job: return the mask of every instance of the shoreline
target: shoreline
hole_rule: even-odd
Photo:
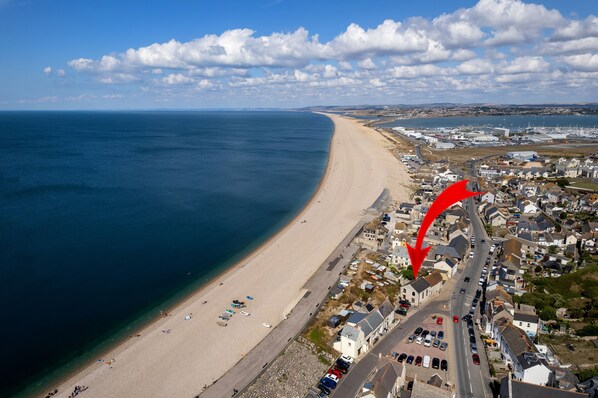
[[[208,276],[205,282],[196,282],[197,286],[193,284],[186,289],[173,295],[164,302],[164,312],[170,314],[178,310],[191,300],[194,300],[206,294],[208,290],[220,286],[220,281],[235,272],[242,268],[262,251],[272,244],[275,239],[300,219],[302,214],[313,202],[329,177],[333,152],[333,143],[336,127],[334,123],[327,114],[319,112],[311,112],[328,118],[332,123],[332,130],[328,147],[328,154],[322,175],[312,194],[304,204],[287,220],[282,222],[279,228],[273,227],[265,240],[239,259],[235,259],[235,256],[223,264],[223,269],[215,272],[213,276]],[[45,394],[57,387],[67,383],[76,376],[87,374],[94,369],[95,362],[91,362],[91,356],[95,354],[100,358],[113,357],[133,343],[136,335],[143,335],[148,329],[152,329],[167,318],[158,314],[149,319],[143,320],[144,317],[154,312],[158,307],[156,306],[142,314],[131,322],[127,322],[126,326],[132,326],[129,331],[126,327],[120,328],[107,338],[90,348],[88,353],[82,353],[82,357],[90,356],[88,364],[82,363],[69,370],[63,369],[69,366],[69,362],[39,378],[43,383],[39,387],[27,388],[17,392],[17,397],[23,396]],[[57,378],[52,382],[45,383],[44,379],[51,379],[54,373],[58,373]],[[109,343],[110,337],[114,337],[114,341]],[[88,362],[87,358],[80,361]],[[225,265],[231,263],[229,267]]]
[[[274,327],[281,322],[287,307],[301,292],[302,287],[376,198],[382,188],[389,184],[394,198],[405,198],[404,175],[401,171],[402,166],[388,150],[388,144],[379,133],[345,118],[332,115],[324,115],[333,121],[334,128],[329,145],[329,154],[324,174],[311,198],[297,214],[265,241],[231,267],[216,275],[213,279],[178,302],[169,312],[171,316],[155,319],[140,329],[139,338],[130,338],[108,350],[106,358],[115,359],[104,364],[89,363],[66,375],[59,384],[59,393],[53,396],[66,397],[75,385],[89,386],[85,396],[176,396],[195,395],[201,391],[201,386],[214,383],[240,360],[272,330],[263,327],[260,322],[266,321]],[[242,317],[238,315],[231,319],[227,328],[217,327],[215,321],[220,311],[213,305],[227,307],[226,302],[250,294],[256,299],[247,303],[252,316]]]

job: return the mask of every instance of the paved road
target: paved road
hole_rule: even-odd
[[[489,373],[486,355],[476,327],[476,344],[480,358],[481,365],[474,365],[470,345],[466,324],[460,320],[458,323],[453,323],[453,344],[457,367],[457,388],[459,397],[491,397]],[[470,197],[466,202],[473,231],[476,240],[474,256],[469,262],[457,283],[451,299],[451,306],[454,315],[461,317],[467,314],[470,308],[477,289],[482,289],[478,282],[489,251],[489,241],[482,223],[475,210],[473,201]],[[479,319],[481,303],[478,303],[473,319]],[[464,282],[464,277],[469,277],[471,282]],[[460,293],[461,288],[466,290],[465,294]],[[487,243],[481,244],[482,238]]]
[[[370,209],[366,213],[361,220],[337,247],[334,251],[304,286],[306,292],[293,309],[290,315],[275,328],[255,347],[231,369],[207,389],[199,395],[203,398],[219,398],[236,396],[251,384],[276,358],[301,331],[316,314],[321,303],[326,299],[328,292],[337,282],[340,275],[346,268],[359,249],[359,246],[350,243],[363,226],[379,215],[380,209],[387,205],[390,200],[389,192],[385,189]]]

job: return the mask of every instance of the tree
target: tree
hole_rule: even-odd
[[[556,180],[556,183],[559,187],[564,188],[564,187],[569,185],[569,181],[565,178],[560,178]]]
[[[549,245],[549,253],[552,254],[556,254],[558,248],[559,247],[555,245],[551,245],[550,247]]]
[[[561,212],[559,216],[560,219],[563,220],[567,218],[567,213],[565,212]]]
[[[539,315],[542,320],[556,320],[556,312],[555,308],[550,306],[546,306],[540,310]]]
[[[407,279],[412,280],[414,279],[414,275],[413,271],[412,266],[409,266],[408,268],[402,271],[402,276]]]
[[[420,197],[416,197],[414,200],[416,204],[419,204],[417,205],[421,204],[422,200]]]

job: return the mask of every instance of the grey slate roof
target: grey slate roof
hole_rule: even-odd
[[[412,288],[417,292],[420,293],[424,291],[430,286],[428,282],[423,278],[419,278],[417,279],[411,283]]]
[[[501,398],[518,398],[523,397],[546,398],[577,398],[588,397],[587,394],[572,392],[562,390],[518,381],[509,379],[509,377],[505,377],[501,380],[500,395]]]
[[[449,246],[454,248],[459,255],[455,257],[462,259],[466,253],[467,245],[468,244],[467,239],[461,235],[454,237],[449,243]]]
[[[538,323],[539,318],[537,315],[533,314],[515,312],[514,317],[514,321],[528,322],[531,323]]]

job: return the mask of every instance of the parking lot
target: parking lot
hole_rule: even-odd
[[[416,359],[419,355],[423,358],[426,354],[431,357],[429,369],[424,367],[423,363],[419,366],[415,365],[415,359],[412,364],[407,364],[406,361],[403,361],[406,367],[406,377],[413,377],[417,375],[418,379],[426,381],[435,374],[438,374],[446,383],[447,379],[447,372],[440,369],[434,369],[432,366],[432,359],[437,357],[440,361],[447,360],[449,369],[451,365],[449,359],[448,352],[451,348],[449,343],[447,350],[443,351],[436,347],[431,346],[427,348],[423,343],[418,345],[415,341],[409,344],[408,337],[401,341],[394,347],[393,351],[399,355],[403,353],[408,356],[413,355]],[[439,341],[448,343],[447,328],[451,327],[452,318],[443,315],[443,321],[441,326],[437,322],[438,316],[435,320],[431,315],[423,323],[417,326],[430,332],[435,331],[438,336],[438,331],[443,331],[444,337]],[[415,329],[409,332],[409,335],[413,334]]]

